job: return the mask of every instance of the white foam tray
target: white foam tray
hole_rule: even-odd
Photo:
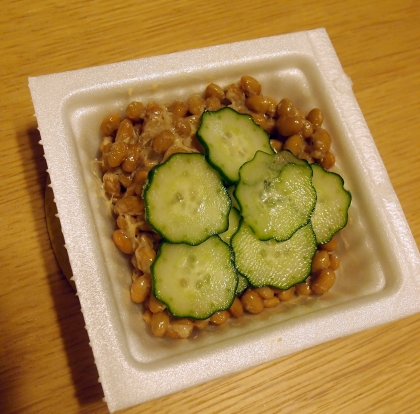
[[[385,169],[352,91],[351,82],[343,71],[326,31],[319,29],[96,67],[28,79],[58,209],[89,338],[110,412],[134,405],[334,339],[401,318],[420,311],[419,253]],[[325,126],[333,137],[333,150],[337,157],[336,171],[340,172],[353,196],[348,226],[340,233],[338,251],[341,261],[337,283],[328,295],[254,316],[188,340],[175,340],[152,337],[142,320],[139,309],[129,298],[130,266],[110,240],[114,228],[106,203],[99,190],[97,165],[92,161],[98,154],[100,122],[107,113],[124,110],[131,100],[169,102],[202,91],[210,81],[223,85],[238,81],[243,74],[253,75],[263,84],[263,92],[278,99],[288,97],[304,110],[320,107],[326,116]]]

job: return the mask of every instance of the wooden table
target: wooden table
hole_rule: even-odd
[[[345,1],[249,2],[242,0],[194,2],[185,0],[118,3],[104,0],[99,1],[3,0],[0,30],[1,69],[0,126],[1,135],[0,248],[1,283],[0,296],[0,413],[107,412],[77,298],[58,266],[50,244],[45,221],[44,200],[47,172],[27,83],[27,77],[206,46],[322,27],[327,29],[344,69],[354,83],[354,91],[387,169],[416,241],[420,246],[420,152],[419,148],[420,80],[420,1]],[[319,346],[312,349],[127,410],[127,413],[410,413],[420,412],[420,314],[393,323]]]

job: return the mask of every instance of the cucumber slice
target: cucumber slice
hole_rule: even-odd
[[[269,136],[267,132],[254,122],[252,117],[247,114],[241,114],[228,107],[215,111],[206,111],[202,116],[200,125],[197,133],[197,137],[206,150],[209,163],[219,170],[225,180],[230,183],[237,182],[239,178],[238,170],[246,162],[252,159],[257,151],[260,150],[270,154],[275,153],[270,145]]]
[[[146,208],[146,217],[149,223],[162,237],[173,243],[185,243],[193,245],[197,245],[213,235],[226,231],[229,223],[228,218],[231,205],[230,198],[219,175],[207,162],[203,154],[193,154],[177,153],[168,158],[166,162],[152,169],[149,173],[143,194]]]
[[[229,195],[231,199],[231,203],[232,207],[234,207],[238,210],[240,210],[240,208],[234,195],[235,187],[236,189],[235,185],[232,185],[227,188],[227,190]]]
[[[238,296],[244,292],[249,285],[248,279],[244,276],[239,273],[238,274],[238,283],[236,291],[236,296]]]
[[[252,229],[260,240],[274,239],[278,241],[283,241],[288,239],[300,228],[306,225],[309,221],[316,202],[316,192],[312,184],[312,169],[306,161],[297,159],[289,152],[281,152],[271,155],[258,151],[253,160],[243,165],[240,170],[240,178],[234,193],[236,199],[241,208],[241,213],[246,222]]]
[[[232,207],[229,214],[229,226],[227,231],[223,233],[219,234],[219,236],[225,243],[230,244],[232,236],[235,234],[239,227],[239,223],[241,218],[241,216],[239,212],[236,208]]]
[[[313,174],[312,182],[317,194],[317,202],[311,220],[318,244],[324,244],[331,240],[334,234],[346,226],[348,219],[348,210],[350,206],[352,198],[351,193],[344,189],[344,182],[342,177],[335,173],[327,171],[321,166],[317,164],[312,164]]]
[[[219,234],[219,237],[226,243],[230,245],[232,237],[236,233],[239,228],[239,224],[242,217],[239,212],[236,208],[232,207],[229,216],[229,227],[227,231],[223,233]],[[235,294],[237,296],[241,294],[249,285],[248,280],[244,276],[237,272],[238,279],[238,283],[237,288]]]
[[[280,171],[283,167],[285,165],[289,163],[299,165],[308,165],[308,162],[295,156],[288,150],[284,150],[275,154],[275,156],[273,159],[273,164],[270,168]]]
[[[316,239],[310,223],[295,232],[291,238],[282,242],[278,242],[274,240],[263,241],[259,240],[248,225],[242,219],[238,232],[232,237],[232,244],[235,260],[235,264],[239,272],[247,278],[250,284],[257,287],[270,286],[280,289],[287,289],[294,285],[303,281],[308,277],[311,271],[312,259],[317,249]]]
[[[216,312],[229,308],[234,300],[238,281],[237,273],[232,261],[232,255],[230,247],[217,236],[212,236],[198,246],[194,246],[183,244],[173,244],[165,242],[162,244],[155,260],[151,267],[153,291],[155,297],[165,304],[173,315],[179,317],[187,317],[197,319],[206,319]]]

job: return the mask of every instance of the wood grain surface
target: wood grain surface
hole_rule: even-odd
[[[353,81],[354,91],[387,169],[418,246],[420,242],[420,157],[419,142],[420,84],[420,2],[403,0],[361,1],[297,1],[289,2],[232,0],[228,1],[125,1],[2,0],[0,22],[1,79],[0,144],[0,212],[0,413],[103,413],[107,411],[77,297],[58,267],[48,236],[44,210],[44,193],[47,179],[46,166],[28,87],[28,77],[224,43],[323,27],[327,29],[344,69]],[[270,363],[129,409],[129,413],[420,413],[420,314],[405,319],[328,343]]]

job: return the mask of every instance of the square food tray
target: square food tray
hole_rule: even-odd
[[[325,29],[309,31],[229,44],[44,76],[29,78],[29,84],[55,198],[85,322],[108,408],[112,412],[153,399],[347,335],[401,318],[420,311],[418,270],[420,266],[419,252],[383,164],[352,91],[352,83],[344,73]],[[338,159],[334,170],[344,177],[346,187],[354,195],[348,225],[339,235],[338,253],[341,263],[334,288],[326,296],[283,305],[279,308],[213,329],[187,340],[153,337],[142,319],[140,308],[129,300],[131,266],[113,244],[111,237],[114,227],[108,203],[102,192],[98,165],[94,160],[99,156],[100,124],[104,116],[111,112],[123,112],[130,101],[137,100],[165,103],[185,99],[192,94],[203,92],[207,84],[214,82],[222,86],[238,81],[243,74],[254,76],[262,85],[264,94],[279,99],[287,96],[299,107],[307,111],[315,107],[321,108],[325,117],[325,127],[333,137],[333,151]]]

